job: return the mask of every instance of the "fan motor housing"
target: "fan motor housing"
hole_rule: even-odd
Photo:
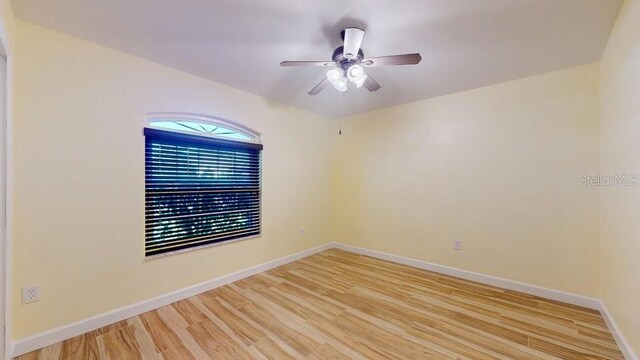
[[[340,67],[345,71],[352,65],[361,62],[364,57],[363,49],[359,49],[358,54],[356,59],[348,59],[343,55],[344,49],[343,45],[339,47],[335,49],[333,53],[332,58],[336,65]]]

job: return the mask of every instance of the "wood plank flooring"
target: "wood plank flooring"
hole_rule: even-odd
[[[91,332],[22,356],[17,359],[358,359],[623,359],[600,314],[596,311],[467,281],[343,251],[332,249]]]

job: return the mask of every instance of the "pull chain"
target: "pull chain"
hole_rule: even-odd
[[[343,134],[342,133],[342,96],[342,92],[339,92],[339,135]]]

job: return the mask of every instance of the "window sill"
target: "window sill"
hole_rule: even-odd
[[[257,235],[253,235],[245,237],[234,239],[203,245],[190,248],[173,251],[165,253],[147,256],[144,257],[144,261],[149,261],[173,255],[189,252],[200,250],[207,248],[215,247],[232,243],[259,238],[263,235],[259,234]]]

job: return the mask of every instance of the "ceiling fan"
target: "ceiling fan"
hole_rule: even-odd
[[[343,92],[347,91],[348,80],[353,83],[359,88],[364,85],[369,91],[378,91],[382,86],[374,80],[371,76],[366,74],[364,70],[365,67],[391,66],[400,65],[409,65],[418,64],[422,59],[420,53],[384,56],[379,57],[365,58],[361,45],[364,37],[365,31],[361,29],[353,27],[349,27],[342,31],[341,35],[344,45],[335,49],[332,56],[333,61],[284,61],[279,64],[282,66],[305,66],[330,67],[325,78],[310,91],[308,95],[316,95],[331,83],[338,91]]]

